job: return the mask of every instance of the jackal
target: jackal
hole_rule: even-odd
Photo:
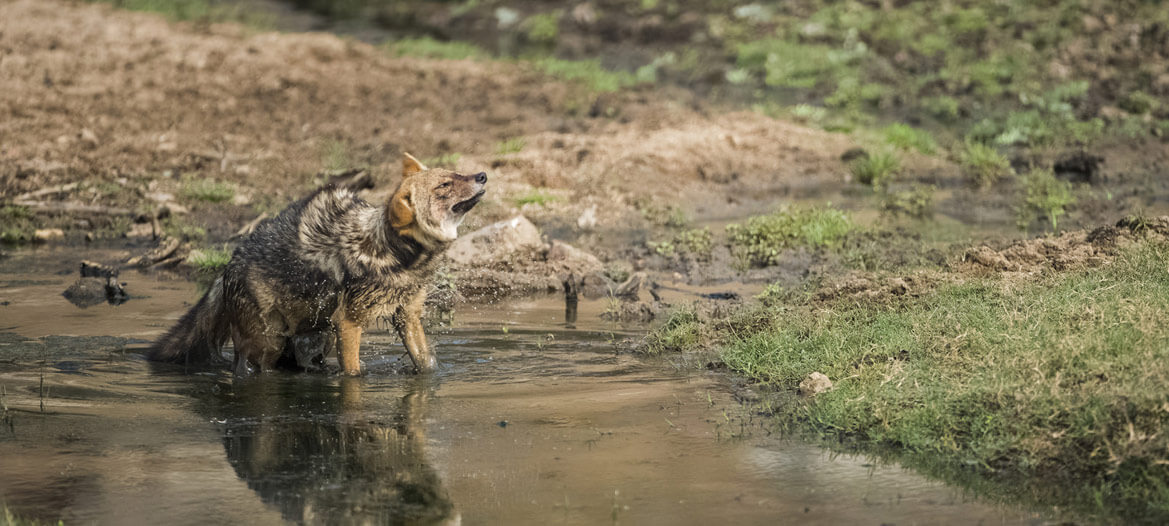
[[[457,236],[457,226],[485,193],[486,173],[464,175],[441,169],[429,169],[407,153],[403,160],[403,180],[383,206],[375,206],[342,189],[326,186],[293,204],[276,216],[260,224],[235,250],[224,271],[198,303],[147,351],[150,359],[163,362],[197,364],[221,361],[220,349],[230,336],[234,346],[234,372],[239,377],[281,366],[320,368],[326,355],[339,348],[339,363],[344,374],[360,373],[359,348],[363,327],[378,317],[388,316],[420,373],[431,371],[438,365],[424,335],[421,317],[428,282],[436,271],[438,257]]]

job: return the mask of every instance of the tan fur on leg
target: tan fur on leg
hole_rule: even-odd
[[[352,375],[356,375],[360,373],[359,349],[363,329],[360,325],[348,320],[342,320],[339,325],[340,331],[340,346],[339,363],[344,374]]]

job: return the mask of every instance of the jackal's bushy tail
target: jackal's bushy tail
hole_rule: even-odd
[[[146,354],[150,360],[172,363],[198,365],[224,361],[220,355],[220,350],[228,337],[230,327],[225,311],[225,304],[223,278],[219,277],[204,296],[164,335],[153,343]]]

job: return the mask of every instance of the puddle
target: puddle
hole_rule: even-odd
[[[1044,516],[985,502],[896,466],[876,466],[864,457],[834,456],[815,446],[770,435],[751,412],[734,401],[720,375],[703,372],[677,372],[667,364],[640,359],[626,352],[640,330],[601,321],[604,302],[581,302],[575,329],[564,326],[564,305],[554,297],[459,309],[450,325],[430,334],[443,368],[432,378],[392,375],[403,350],[384,330],[372,330],[362,354],[369,374],[360,379],[281,373],[238,383],[220,372],[186,375],[153,367],[133,351],[166,328],[196,296],[195,285],[127,272],[122,277],[134,299],[120,306],[73,307],[59,294],[72,280],[77,254],[24,252],[0,263],[0,333],[0,385],[6,410],[0,431],[0,500],[19,516],[72,523],[401,523],[673,524],[852,523],[1041,523]]]

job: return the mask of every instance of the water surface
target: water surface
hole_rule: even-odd
[[[600,321],[605,301],[581,303],[578,322],[569,328],[557,297],[460,308],[449,325],[430,333],[443,368],[431,378],[398,375],[403,348],[385,330],[372,329],[363,345],[364,378],[282,373],[238,382],[220,370],[191,373],[149,365],[137,354],[142,342],[159,334],[197,298],[194,284],[134,273],[121,276],[134,299],[120,306],[73,307],[60,294],[73,280],[81,257],[114,259],[117,252],[22,251],[0,264],[0,364],[4,411],[0,440],[0,500],[21,517],[103,524],[313,523],[758,524],[1009,524],[1045,522],[1041,515],[980,500],[896,466],[876,465],[864,457],[833,456],[813,445],[772,435],[752,408],[737,403],[725,378],[716,373],[678,369],[665,362],[644,360],[628,352],[641,330]]]

